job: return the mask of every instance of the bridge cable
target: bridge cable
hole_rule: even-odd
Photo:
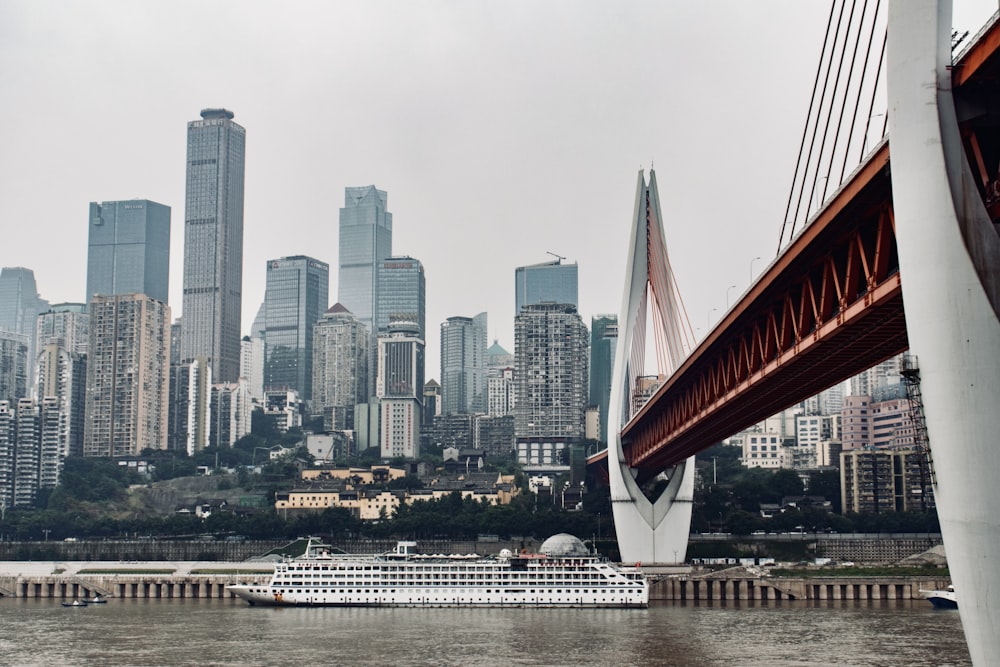
[[[822,67],[822,55],[825,51],[836,2],[831,3],[826,32],[821,50],[821,57],[818,62],[806,120],[803,130],[792,183],[789,194],[779,240],[776,256],[780,255],[785,233],[785,228],[788,223],[788,215],[790,211],[796,185],[798,181],[799,171],[802,166],[802,156],[808,133],[809,122],[811,118]],[[793,219],[789,237],[789,241],[794,233],[795,221]]]
[[[840,142],[841,129],[844,121],[850,88],[854,78],[854,74],[868,0],[864,1],[857,25],[857,32],[852,47],[852,55],[844,88],[843,97],[839,115],[825,180],[820,201],[825,202],[827,193],[830,187],[830,179],[838,146]],[[856,4],[853,3],[848,23],[848,30],[845,34],[845,41],[841,56],[841,68],[847,49],[847,43],[850,39],[850,35]],[[845,140],[844,153],[846,159],[853,136],[854,116],[857,106],[856,104],[851,120],[851,127]],[[858,86],[858,99],[860,99],[861,85],[859,81]],[[843,179],[841,174],[841,180],[838,180],[838,188]]]
[[[851,125],[849,131],[848,149],[845,149],[838,182],[842,184],[850,151],[849,152],[850,139],[853,135],[864,86],[865,76],[867,72],[869,59],[871,55],[871,51],[881,0],[877,0],[872,17],[872,22],[865,50],[865,56],[862,66],[857,95],[852,113]],[[858,161],[863,160],[867,139],[867,122],[866,131],[862,138],[861,147],[862,154]],[[878,80],[876,75],[872,96],[873,105]],[[862,15],[862,24],[868,1],[866,0]],[[863,26],[859,25],[859,32]],[[870,123],[870,111],[868,120]]]
[[[880,78],[886,52],[887,30],[883,32],[880,54],[875,77],[875,84],[877,89],[877,84]],[[865,129],[865,137],[867,138],[876,99],[876,92],[874,89],[870,102]],[[884,138],[886,134],[887,123],[888,119],[888,107],[884,115],[882,132],[881,137]],[[864,144],[862,147],[862,153],[859,157],[859,164],[864,158]]]
[[[816,164],[811,187],[806,202],[805,219],[809,217],[810,206],[816,190],[822,161],[836,97],[836,89],[839,84],[839,66],[833,89],[830,94],[829,107],[826,114],[819,153],[816,159]],[[832,72],[832,63],[837,49],[841,26],[846,2],[842,3],[834,36],[834,44],[829,52],[829,58],[826,70],[827,75],[824,84],[821,97],[821,106],[825,103],[827,90]],[[814,145],[818,135],[820,113],[816,118],[816,123],[812,140]],[[805,191],[805,181],[800,191],[799,198],[800,204]],[[812,149],[811,148],[807,165],[811,164]],[[841,64],[843,59],[843,48],[841,54]]]

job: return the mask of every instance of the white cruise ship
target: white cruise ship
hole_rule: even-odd
[[[560,533],[544,541],[537,554],[515,554],[505,548],[496,557],[424,555],[416,554],[416,542],[399,542],[393,552],[372,556],[352,556],[331,554],[328,546],[311,539],[303,556],[277,563],[271,581],[265,585],[234,585],[227,588],[253,605],[437,607],[647,607],[649,598],[649,585],[639,567],[620,567],[590,553],[577,537]]]

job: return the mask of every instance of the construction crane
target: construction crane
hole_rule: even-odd
[[[566,258],[550,251],[546,251],[546,255],[547,254],[551,255],[557,259],[557,263],[559,263]]]

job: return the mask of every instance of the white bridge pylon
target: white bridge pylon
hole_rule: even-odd
[[[678,368],[693,347],[694,337],[675,282],[664,239],[655,173],[651,168],[647,185],[643,171],[639,172],[613,374],[607,428],[609,479],[614,520],[622,562],[665,563],[684,562],[690,528],[694,482],[694,456],[664,473],[669,480],[665,490],[653,502],[643,493],[625,459],[621,439],[621,429],[638,410],[656,387]],[[657,365],[653,374],[646,370],[647,331],[652,332]]]

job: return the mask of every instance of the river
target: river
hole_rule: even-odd
[[[0,600],[0,664],[21,666],[168,665],[270,665],[557,666],[768,666],[954,666],[971,664],[957,611],[935,610],[925,601],[749,602],[656,603],[644,610],[320,608],[253,608],[238,600],[115,600],[81,609],[63,608],[58,601],[4,598]]]

